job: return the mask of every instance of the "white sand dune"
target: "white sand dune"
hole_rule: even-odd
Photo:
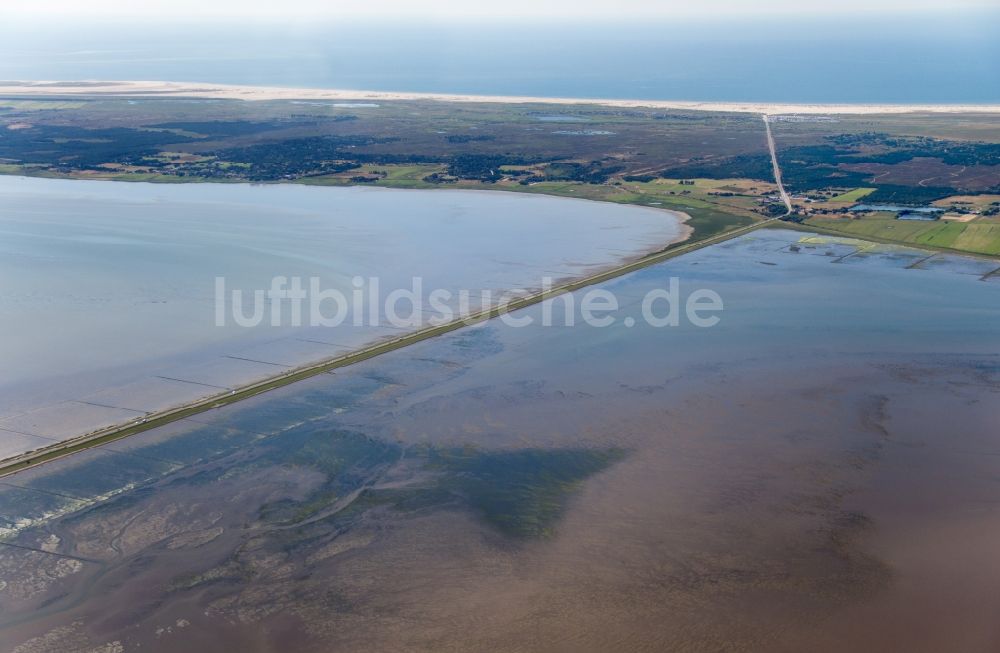
[[[1000,105],[950,104],[804,104],[748,102],[714,102],[513,96],[472,95],[429,93],[247,86],[207,83],[147,81],[104,81],[82,82],[0,81],[0,95],[7,97],[25,97],[91,95],[130,97],[186,97],[247,100],[251,101],[274,100],[386,101],[401,100],[416,100],[450,102],[488,102],[514,104],[536,103],[574,105],[587,104],[627,108],[652,108],[766,114],[890,114],[913,113],[1000,113]]]

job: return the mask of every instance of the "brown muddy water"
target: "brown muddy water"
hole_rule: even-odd
[[[885,247],[870,248],[786,231],[768,231],[697,252],[605,284],[623,304],[612,327],[512,328],[494,321],[92,451],[0,480],[0,648],[21,653],[48,651],[657,651],[991,651],[999,646],[1000,568],[1000,279],[983,280],[982,263]],[[711,287],[726,301],[721,323],[712,328],[625,326],[624,317],[639,317],[641,296],[679,276],[683,292]]]

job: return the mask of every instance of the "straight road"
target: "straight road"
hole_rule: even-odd
[[[786,208],[786,216],[791,214],[793,211],[791,200],[783,185],[780,167],[777,159],[775,143],[770,125],[768,114],[762,114],[762,118],[765,125],[768,145],[772,162],[774,176],[779,190],[780,197]]]

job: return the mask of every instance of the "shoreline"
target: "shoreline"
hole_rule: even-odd
[[[0,81],[0,97],[9,98],[39,99],[48,96],[88,96],[124,98],[193,98],[262,101],[298,100],[360,102],[383,101],[427,101],[461,103],[591,105],[625,108],[650,108],[732,113],[819,115],[875,115],[921,113],[954,114],[967,113],[1000,114],[1000,104],[838,104],[736,101],[731,102],[522,96],[380,91],[257,86],[188,82],[150,81],[89,81],[67,82],[45,81],[9,81]]]
[[[682,233],[675,239],[665,245],[657,243],[652,250],[639,252],[614,263],[612,267],[656,253],[667,247],[688,242],[694,234],[694,228],[688,224],[692,218],[688,212],[679,209],[641,204],[618,203],[608,199],[585,197],[576,197],[545,192],[530,192],[507,187],[481,188],[435,186],[415,188],[389,185],[361,184],[354,182],[331,185],[311,182],[307,179],[279,179],[262,181],[241,179],[225,180],[190,177],[165,179],[117,178],[112,176],[60,175],[30,174],[24,170],[10,172],[0,171],[0,177],[80,182],[100,182],[178,186],[200,184],[266,186],[295,186],[309,188],[365,188],[392,191],[443,191],[473,193],[490,193],[501,192],[527,196],[535,196],[582,202],[595,202],[619,207],[626,206],[669,214],[676,219]]]
[[[609,268],[580,276],[552,288],[516,298],[505,305],[492,306],[463,317],[458,317],[444,324],[424,327],[392,339],[379,341],[349,352],[298,367],[242,386],[170,408],[149,413],[139,422],[119,423],[0,460],[0,478],[140,433],[211,410],[235,403],[290,384],[341,368],[353,365],[408,346],[538,304],[548,299],[620,277],[699,249],[730,240],[775,223],[777,219],[771,218],[696,241],[678,241],[632,260],[625,260]]]
[[[70,437],[27,451],[0,458],[0,477],[24,469],[163,424],[262,393],[331,370],[356,363],[378,355],[537,303],[548,297],[557,295],[621,275],[623,270],[638,269],[650,264],[649,260],[673,253],[676,248],[685,249],[701,241],[691,241],[695,231],[687,223],[691,216],[683,211],[658,207],[618,204],[605,200],[545,194],[535,195],[561,202],[600,202],[621,209],[646,211],[668,232],[654,234],[627,253],[613,255],[606,261],[578,265],[579,269],[556,277],[552,289],[547,291],[540,285],[527,286],[528,295],[510,301],[507,308],[495,305],[452,320],[442,325],[426,325],[395,336],[381,336],[359,344],[343,352],[311,359],[277,374],[267,374],[235,383],[224,391],[197,398],[186,399],[152,409],[140,416],[141,423],[131,419],[88,430],[80,430]],[[480,195],[497,192],[489,189],[414,189],[375,187],[356,185],[331,187],[278,181],[258,184],[262,186],[282,186],[320,193],[331,189],[383,193],[419,193],[431,190]],[[114,180],[38,177],[23,175],[3,175],[28,182],[39,180],[69,184],[99,181],[109,185],[123,182]],[[125,183],[154,186],[154,182],[133,180]],[[48,403],[30,407],[25,413],[46,408]],[[500,294],[511,292],[510,288],[491,289]],[[529,194],[515,194],[516,197],[531,198]]]

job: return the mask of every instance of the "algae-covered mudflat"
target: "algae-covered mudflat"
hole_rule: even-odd
[[[0,545],[0,642],[18,652],[112,650],[177,651],[256,650],[576,650],[713,648],[723,650],[877,650],[890,641],[906,650],[976,649],[992,641],[998,577],[992,561],[1000,535],[995,504],[1000,381],[1000,279],[984,274],[980,260],[780,230],[763,230],[604,283],[622,304],[611,327],[512,328],[496,321],[463,330],[3,479],[0,495],[4,547]],[[639,318],[641,298],[670,279],[719,292],[726,304],[716,327],[651,327]],[[932,612],[942,599],[959,608],[943,616]]]

